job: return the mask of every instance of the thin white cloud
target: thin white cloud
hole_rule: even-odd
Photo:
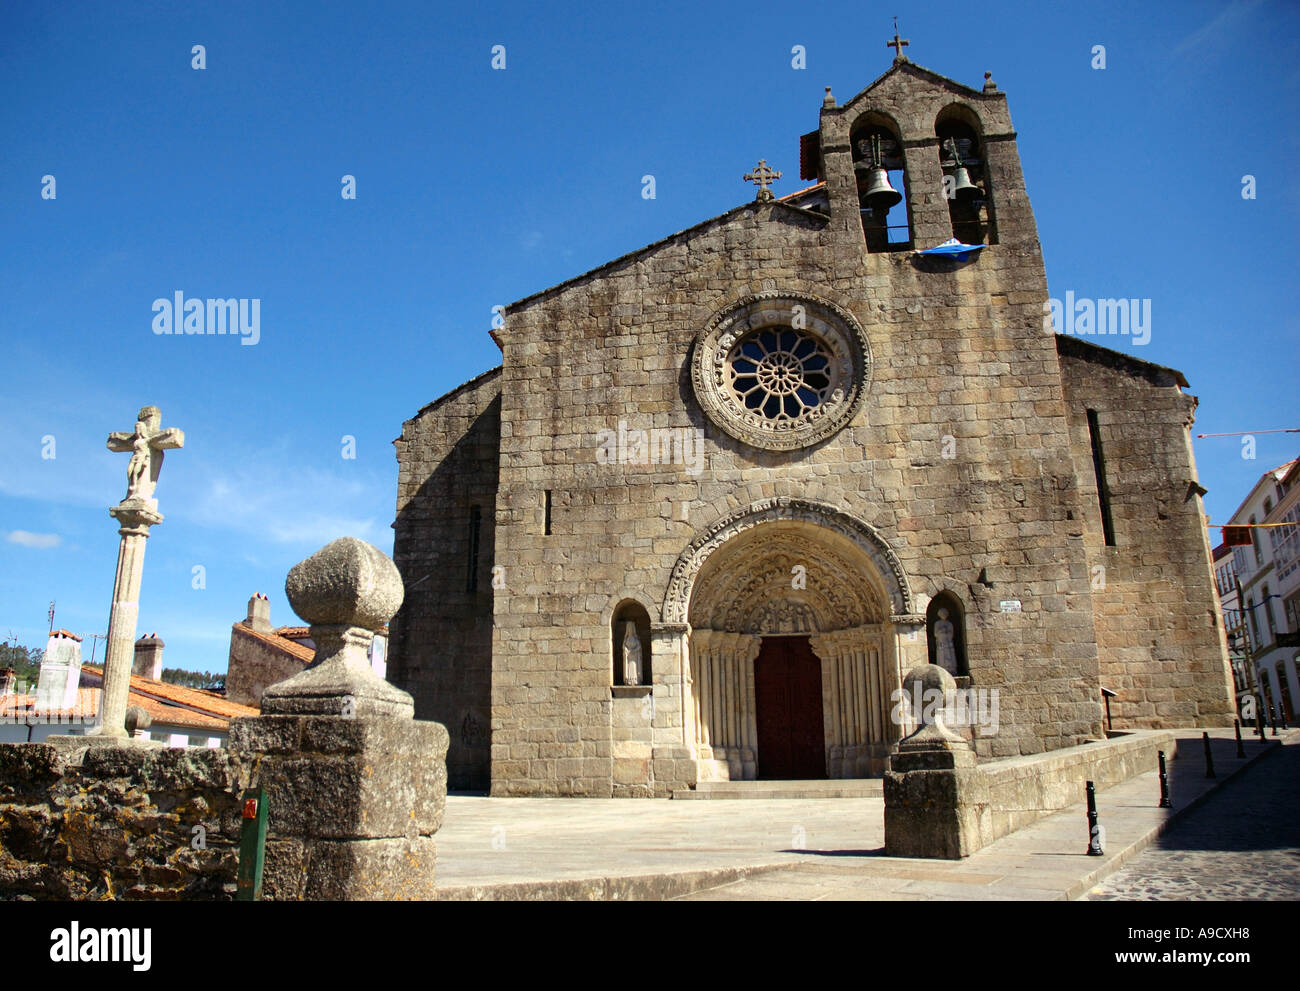
[[[6,538],[8,542],[35,549],[49,549],[59,546],[63,540],[58,534],[49,534],[35,533],[23,530],[13,530],[8,533]]]
[[[1261,6],[1266,0],[1234,0],[1227,7],[1205,24],[1182,39],[1174,48],[1173,56],[1182,57],[1203,46],[1212,42],[1219,45],[1228,46],[1223,35],[1230,25]]]
[[[196,427],[188,432],[186,450],[168,456],[160,483],[161,509],[169,519],[183,519],[237,537],[255,554],[259,545],[315,549],[341,536],[355,536],[390,552],[393,535],[390,524],[395,510],[395,475],[337,457],[306,466],[289,436],[251,452],[226,437]],[[0,496],[102,512],[126,493],[125,459],[104,449],[105,431],[87,429],[86,422],[105,421],[98,411],[86,411],[79,402],[62,401],[38,415],[31,409],[0,402],[0,411],[26,442],[0,450]],[[9,537],[10,542],[21,543],[24,537]]]
[[[326,470],[269,463],[258,467],[244,466],[237,470],[209,470],[211,466],[200,466],[190,498],[176,499],[174,514],[204,526],[237,531],[258,541],[281,545],[312,545],[312,550],[342,536],[352,536],[383,547],[393,539],[389,521],[380,519],[377,510],[394,502],[391,482],[353,467]]]

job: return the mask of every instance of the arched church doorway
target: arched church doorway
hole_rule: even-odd
[[[702,779],[864,777],[882,774],[890,743],[901,735],[890,719],[899,678],[895,620],[920,621],[910,614],[911,599],[895,557],[870,528],[830,508],[794,500],[776,500],[735,514],[701,537],[681,556],[665,600],[665,618],[686,624],[684,713],[688,743],[693,741]]]

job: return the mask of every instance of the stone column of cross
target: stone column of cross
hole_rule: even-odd
[[[108,631],[99,723],[92,735],[115,740],[127,740],[126,719],[145,545],[151,527],[163,521],[153,494],[161,468],[164,450],[184,447],[184,433],[176,428],[160,429],[160,409],[147,405],[139,411],[134,432],[115,432],[109,435],[107,447],[114,452],[132,452],[128,468],[128,491],[123,501],[108,511],[120,524],[120,542]]]

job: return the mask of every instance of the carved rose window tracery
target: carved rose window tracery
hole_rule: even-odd
[[[795,420],[824,403],[830,394],[832,355],[816,338],[792,328],[767,328],[749,334],[736,345],[727,359],[729,383],[735,399],[745,407],[769,420]]]
[[[771,291],[747,297],[716,316],[698,338],[691,362],[695,395],[710,419],[730,436],[757,448],[787,451],[811,446],[837,433],[855,416],[863,404],[868,383],[870,356],[867,338],[851,314],[830,303],[802,293]]]

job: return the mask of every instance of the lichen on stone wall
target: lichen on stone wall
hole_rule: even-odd
[[[68,751],[44,744],[0,745],[0,900],[90,900],[113,899],[186,900],[232,900],[235,892],[242,793],[252,779],[254,764],[250,757],[222,749],[155,749],[109,748]]]

